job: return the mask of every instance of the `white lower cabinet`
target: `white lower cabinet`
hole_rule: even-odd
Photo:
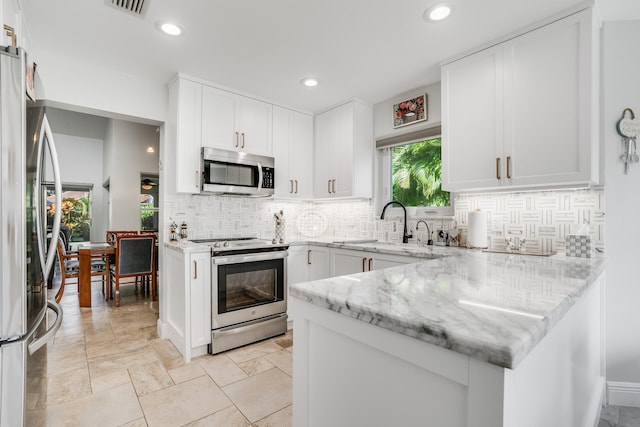
[[[194,356],[206,354],[208,345],[211,341],[211,256],[210,251],[186,254],[176,250],[168,249],[165,253],[164,260],[166,267],[167,280],[165,290],[168,298],[166,323],[163,327],[169,339],[182,354],[187,363]]]
[[[330,249],[326,247],[316,246],[310,245],[307,252],[308,274],[308,279],[309,281],[325,279],[326,278],[332,277],[330,266]]]
[[[372,252],[342,249],[331,249],[331,272],[333,277],[370,271],[417,262],[416,258],[394,255],[383,254]]]

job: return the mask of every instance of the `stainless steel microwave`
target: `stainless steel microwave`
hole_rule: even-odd
[[[201,191],[206,193],[240,195],[255,197],[267,197],[274,194],[274,157],[269,157],[207,147],[203,147],[201,159],[202,180]]]

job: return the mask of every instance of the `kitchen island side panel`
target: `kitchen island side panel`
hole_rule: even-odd
[[[439,425],[473,427],[561,425],[593,425],[599,414],[604,382],[601,334],[603,317],[602,306],[603,279],[599,279],[515,369],[504,368],[352,318],[295,298],[290,299],[295,318],[296,343],[294,350],[293,420],[295,426],[404,425]]]

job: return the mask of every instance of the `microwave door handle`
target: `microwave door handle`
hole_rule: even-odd
[[[258,171],[258,189],[259,191],[263,189],[263,171],[262,167],[260,163],[257,163]]]

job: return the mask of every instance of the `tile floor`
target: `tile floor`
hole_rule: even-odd
[[[97,282],[93,284],[92,308],[79,309],[76,285],[68,285],[61,303],[64,311],[63,323],[52,344],[37,354],[46,359],[46,367],[37,376],[28,378],[27,393],[27,426],[165,426],[284,427],[291,426],[292,378],[292,333],[213,356],[200,356],[187,365],[171,342],[157,337],[158,305],[147,298],[136,296],[132,286],[124,287],[121,307],[104,301]]]
[[[630,407],[609,405],[602,409],[600,421],[597,427],[640,427],[640,407]]]

